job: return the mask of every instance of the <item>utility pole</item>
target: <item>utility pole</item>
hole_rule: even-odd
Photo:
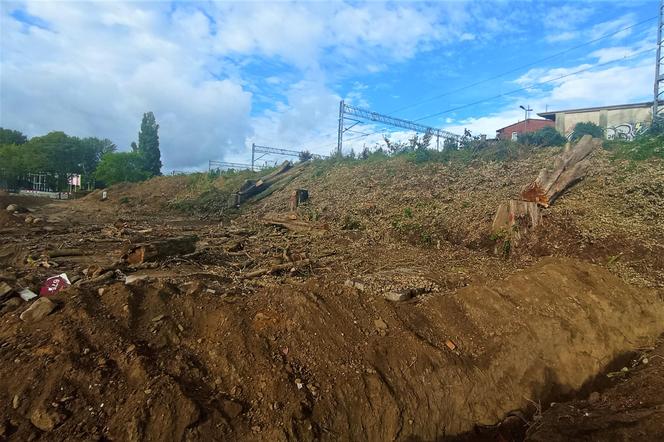
[[[525,107],[522,105],[519,106],[519,107],[524,110],[525,114],[524,123],[524,133],[527,132],[527,122],[529,114],[529,112],[533,110],[528,105]]]
[[[252,172],[254,171],[255,159],[255,147],[256,149],[255,143],[252,143],[252,149],[251,164],[251,168]]]
[[[344,124],[344,100],[341,100],[339,109],[338,130],[338,135],[337,154],[340,158],[342,155],[343,140]]]
[[[657,40],[656,63],[655,70],[654,93],[653,102],[652,119],[654,123],[659,114],[662,110],[659,106],[660,94],[664,91],[660,91],[660,87],[664,81],[664,76],[661,72],[662,62],[662,30],[664,26],[664,0],[660,0],[659,8],[657,34]]]

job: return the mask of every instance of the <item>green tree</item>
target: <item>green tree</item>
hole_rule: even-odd
[[[107,185],[123,182],[135,182],[144,180],[150,177],[150,173],[143,169],[144,163],[142,156],[134,152],[112,152],[104,155],[101,160],[95,172],[95,178]]]
[[[159,126],[156,122],[155,115],[151,112],[147,112],[143,116],[141,127],[138,137],[138,151],[144,163],[143,169],[153,176],[161,175],[161,167],[162,167],[158,132]]]
[[[582,122],[576,124],[572,133],[570,140],[575,141],[579,139],[586,134],[590,135],[594,138],[604,138],[604,133],[603,129],[599,126],[591,122]]]
[[[304,150],[299,153],[299,160],[300,162],[304,162],[312,159],[314,155],[307,150]]]
[[[20,145],[25,144],[28,140],[24,134],[19,131],[15,130],[7,129],[0,127],[0,145],[7,145],[11,144],[16,145]]]
[[[553,127],[548,126],[533,132],[519,134],[518,139],[519,143],[523,144],[539,146],[559,146],[565,144],[567,140]]]

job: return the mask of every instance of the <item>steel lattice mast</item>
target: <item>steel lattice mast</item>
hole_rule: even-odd
[[[412,130],[423,133],[429,133],[437,138],[437,143],[440,138],[457,141],[461,138],[461,136],[441,129],[428,126],[415,122],[393,117],[357,107],[348,105],[342,100],[340,103],[337,154],[341,155],[343,144],[343,133],[347,130],[344,126],[345,115],[365,120],[377,122],[396,127]]]
[[[659,104],[660,100],[660,96],[664,91],[664,78],[662,66],[663,62],[662,53],[662,32],[664,25],[664,0],[660,0],[659,8],[657,34],[657,47],[656,56],[655,77],[654,86],[653,109],[652,113],[653,123],[664,111]]]

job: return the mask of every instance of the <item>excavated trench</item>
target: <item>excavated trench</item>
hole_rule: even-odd
[[[314,278],[300,284],[270,285],[246,298],[212,296],[191,286],[187,292],[168,282],[150,282],[130,287],[117,283],[96,294],[72,288],[60,311],[31,326],[7,319],[1,333],[3,340],[0,392],[6,417],[5,433],[12,441],[39,436],[49,440],[82,439],[93,435],[120,440],[203,440],[221,437],[249,440],[435,440],[448,437],[477,438],[482,427],[490,428],[510,415],[583,390],[614,361],[639,346],[650,345],[664,329],[664,304],[654,292],[630,287],[601,267],[572,260],[549,259],[489,286],[469,286],[451,295],[433,295],[424,300],[395,304],[340,284],[336,277]],[[13,369],[14,362],[36,368],[27,372]],[[33,435],[36,421],[47,429]]]

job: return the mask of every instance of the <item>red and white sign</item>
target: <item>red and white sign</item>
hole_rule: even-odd
[[[40,296],[50,296],[55,294],[64,289],[69,287],[71,284],[66,274],[64,273],[59,275],[47,278],[40,289]]]

